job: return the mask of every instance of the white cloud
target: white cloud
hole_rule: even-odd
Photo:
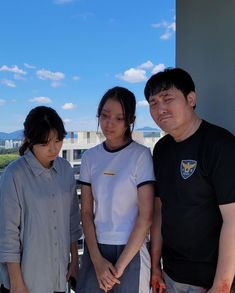
[[[155,65],[150,61],[148,60],[147,62],[143,63],[142,64],[138,66],[138,68],[143,69],[148,69],[153,67]]]
[[[162,28],[164,29],[164,33],[160,36],[160,39],[165,40],[166,40],[170,39],[173,34],[175,33],[176,29],[175,19],[174,17],[174,21],[169,23],[170,22],[168,22],[164,20],[160,23],[152,24],[152,27],[158,29]]]
[[[57,88],[61,86],[61,83],[57,81],[52,81],[51,85],[53,88]]]
[[[48,104],[52,103],[52,100],[50,98],[46,97],[35,97],[29,100],[31,102],[42,104]]]
[[[149,103],[145,100],[140,100],[142,101],[138,101],[137,104],[138,107],[145,107],[149,106]]]
[[[77,106],[75,104],[71,103],[66,103],[61,107],[65,110],[70,110],[75,108]]]
[[[131,68],[127,70],[122,74],[120,74],[116,75],[116,77],[122,80],[124,80],[131,83],[138,83],[144,81],[148,80],[147,79],[146,75],[146,71],[142,69]]]
[[[17,80],[26,80],[22,75],[18,74],[14,74],[14,79]]]
[[[172,33],[168,31],[166,32],[160,36],[160,39],[165,40],[167,40],[171,37]]]
[[[38,78],[44,80],[49,80],[56,81],[64,79],[65,77],[64,73],[60,72],[53,72],[48,70],[42,69],[41,70],[37,70],[36,73]]]
[[[169,29],[175,32],[176,30],[176,25],[175,21],[171,23],[170,23],[168,27]]]
[[[71,119],[67,118],[63,119],[63,122],[67,124],[67,123],[71,123]]]
[[[35,69],[36,67],[36,66],[28,64],[29,63],[24,63],[24,66],[27,68],[31,69]]]
[[[13,65],[9,67],[10,66],[4,65],[1,67],[0,66],[0,71],[6,72],[10,72],[12,73],[25,75],[26,73],[26,72],[19,68],[17,65]]]
[[[0,106],[3,106],[6,102],[6,100],[2,99],[0,99]]]
[[[155,66],[154,67],[152,71],[152,74],[155,74],[164,70],[166,67],[165,65],[160,63],[161,64],[159,64]]]
[[[76,75],[77,76],[73,76],[73,80],[77,81],[80,80],[80,76]]]
[[[14,82],[10,80],[6,79],[2,79],[1,82],[2,84],[8,87],[15,88],[16,86]]]

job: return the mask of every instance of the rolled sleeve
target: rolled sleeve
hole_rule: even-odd
[[[20,227],[21,209],[16,188],[15,182],[10,170],[6,170],[1,180],[0,191],[0,263],[11,262],[20,262]]]
[[[72,186],[72,193],[73,197],[71,202],[70,221],[70,239],[71,243],[77,241],[82,235],[82,229],[80,223],[80,212],[78,198],[76,191],[75,180]]]

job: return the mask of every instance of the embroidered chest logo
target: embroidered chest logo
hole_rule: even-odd
[[[103,173],[104,175],[108,176],[112,176],[117,175],[113,172],[107,171]]]
[[[193,160],[182,160],[181,162],[180,169],[181,175],[183,179],[187,179],[193,174],[195,170],[197,165],[197,161]]]

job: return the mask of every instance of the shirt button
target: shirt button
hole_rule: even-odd
[[[55,225],[54,227],[55,231],[57,228]]]
[[[56,213],[56,210],[53,210],[53,213]]]
[[[55,197],[55,194],[53,192],[52,196]]]
[[[54,245],[57,246],[57,242],[55,242]]]

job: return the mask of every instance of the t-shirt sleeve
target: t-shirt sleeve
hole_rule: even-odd
[[[160,141],[155,145],[153,152],[153,166],[155,178],[156,181],[155,182],[154,189],[155,187],[155,197],[160,197],[159,193],[158,184],[158,175],[159,167],[158,156]]]
[[[85,152],[82,157],[81,164],[79,179],[79,183],[82,184],[87,185],[91,185],[91,171],[89,165],[88,159],[87,152]]]
[[[231,139],[226,139],[218,145],[215,145],[214,150],[212,154],[210,154],[210,158],[208,167],[211,175],[211,181],[214,188],[218,204],[220,205],[227,204],[235,202],[235,137],[231,137]]]
[[[71,243],[75,241],[79,240],[82,235],[82,228],[80,224],[80,215],[79,200],[77,195],[76,186],[76,182],[74,176],[74,172],[73,174],[72,168],[70,168],[71,178],[71,194],[72,200],[71,200],[70,219],[70,239]]]
[[[21,225],[21,209],[18,197],[18,194],[14,179],[10,170],[7,169],[3,175],[1,179],[0,192],[0,262],[15,262],[20,263],[20,232],[19,228]]]
[[[152,183],[156,182],[155,181],[155,178],[153,168],[153,163],[152,156],[150,150],[146,148],[139,157],[136,167],[136,181],[137,187],[139,187],[145,184]]]

